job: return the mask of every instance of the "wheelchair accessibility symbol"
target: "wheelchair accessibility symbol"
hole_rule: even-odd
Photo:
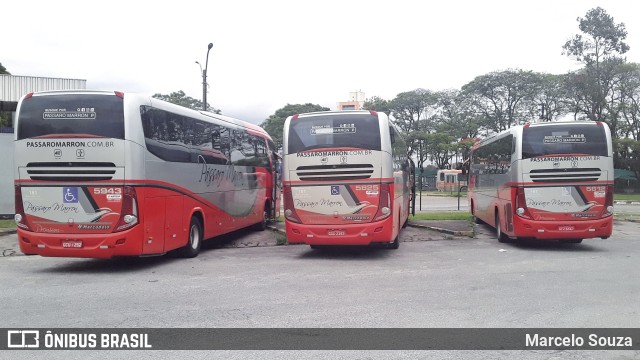
[[[339,187],[340,186],[332,185],[331,188],[331,195],[338,195],[340,194]]]
[[[74,187],[64,187],[63,190],[63,202],[66,203],[77,203],[78,201],[78,188]]]

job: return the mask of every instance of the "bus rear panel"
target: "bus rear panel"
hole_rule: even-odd
[[[400,215],[400,211],[408,212],[408,207],[401,202],[404,188],[401,171],[395,172],[387,125],[382,126],[376,113],[364,112],[342,112],[290,117],[285,124],[284,161],[285,166],[283,196],[284,200],[287,238],[290,243],[304,243],[312,245],[368,245],[372,243],[389,243],[395,239],[399,230]],[[396,216],[392,215],[394,207]]]

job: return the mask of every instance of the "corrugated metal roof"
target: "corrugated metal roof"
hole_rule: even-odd
[[[34,92],[56,90],[67,90],[86,89],[86,80],[80,79],[51,78],[47,77],[23,76],[7,75],[0,75],[0,101],[18,101],[21,97],[30,92]]]

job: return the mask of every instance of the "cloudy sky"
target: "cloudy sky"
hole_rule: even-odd
[[[579,32],[577,18],[584,17],[588,10],[601,5],[616,23],[624,22],[628,33],[627,42],[632,49],[626,54],[630,62],[640,62],[640,1],[630,0],[480,0],[428,1],[424,0],[258,1],[231,0],[129,1],[10,0],[2,3],[2,39],[0,62],[14,75],[22,75],[86,79],[88,89],[117,90],[153,94],[167,94],[180,90],[197,99],[202,98],[202,76],[197,61],[205,65],[208,43],[214,43],[208,61],[209,102],[225,114],[258,124],[284,105],[310,102],[334,109],[338,101],[348,101],[349,92],[360,90],[368,97],[377,96],[390,100],[399,93],[419,88],[438,90],[461,87],[478,76],[489,72],[514,68],[559,74],[579,68],[578,64],[562,54],[562,44]]]

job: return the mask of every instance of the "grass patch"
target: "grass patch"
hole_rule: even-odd
[[[617,220],[640,220],[640,214],[626,213],[614,213],[614,218]]]
[[[640,194],[614,194],[614,200],[619,201],[640,201]]]
[[[464,220],[471,221],[472,217],[471,213],[467,211],[428,211],[426,212],[420,212],[415,214],[415,216],[410,216],[410,220]]]
[[[0,220],[0,228],[15,228],[16,226],[16,224],[14,220],[12,219],[10,220]]]

